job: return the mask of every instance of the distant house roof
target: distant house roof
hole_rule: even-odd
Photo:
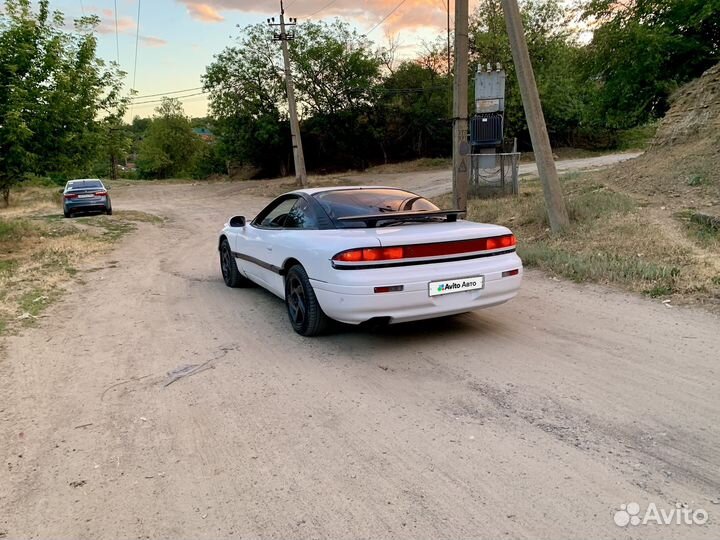
[[[198,128],[193,128],[193,132],[198,135],[201,136],[212,136],[214,135],[210,130],[205,127],[196,127]]]

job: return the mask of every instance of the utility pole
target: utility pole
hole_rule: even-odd
[[[558,232],[569,225],[569,220],[563,197],[562,191],[553,157],[544,117],[520,16],[517,0],[501,0],[504,12],[506,25],[525,112],[538,171],[542,184],[550,226],[553,232]]]
[[[452,67],[451,52],[451,32],[450,9],[450,0],[446,0],[447,14],[447,61],[448,77],[450,77]]]
[[[274,32],[273,40],[281,42],[284,64],[285,77],[288,101],[295,172],[297,184],[307,188],[308,184],[306,170],[295,97],[288,46],[288,41],[295,39],[294,31],[287,33],[286,26],[294,26],[298,23],[296,18],[290,18],[288,23],[285,22],[283,0],[280,0],[281,11],[279,24],[274,22],[274,17],[267,20],[268,24],[279,27],[281,32]]]
[[[469,173],[468,161],[469,161],[470,146],[468,142],[468,50],[469,46],[468,35],[468,0],[456,0],[455,5],[455,67],[453,97],[454,104],[453,113],[453,201],[456,209],[467,210],[467,200]]]
[[[450,4],[451,0],[444,0],[446,4],[447,14],[447,74],[449,86],[448,99],[448,115],[452,115],[453,111],[453,93],[452,86],[453,88],[452,66],[451,33]]]

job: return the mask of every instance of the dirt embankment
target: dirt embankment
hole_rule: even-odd
[[[641,195],[664,199],[664,205],[676,209],[690,209],[720,216],[720,114],[720,63],[697,79],[684,86],[674,95],[670,109],[660,125],[651,147],[644,155],[626,166],[616,167],[612,172],[617,184],[628,190]]]

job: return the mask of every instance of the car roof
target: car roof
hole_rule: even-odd
[[[309,195],[313,195],[318,193],[336,191],[356,190],[371,189],[390,189],[404,191],[408,191],[404,189],[390,186],[376,185],[364,185],[362,186],[351,185],[347,186],[336,186],[299,189],[289,193],[299,194],[302,193]]]

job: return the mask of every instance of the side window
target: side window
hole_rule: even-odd
[[[295,197],[283,200],[274,207],[263,219],[260,224],[260,226],[270,228],[280,228],[286,226],[285,222],[290,212],[297,201]]]
[[[302,198],[298,198],[297,202],[288,214],[284,224],[284,228],[307,229],[314,229],[318,227],[310,212],[308,202]]]

